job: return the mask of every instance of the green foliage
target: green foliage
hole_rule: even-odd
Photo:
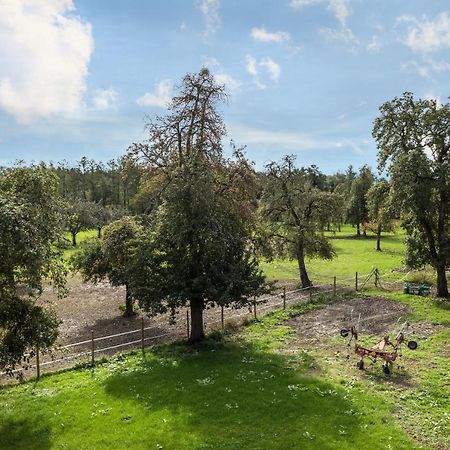
[[[438,105],[435,100],[414,100],[412,93],[406,93],[402,96],[380,106],[380,116],[374,123],[373,134],[379,149],[379,165],[381,169],[388,168],[391,179],[393,200],[402,213],[403,225],[409,235],[407,242],[409,257],[407,262],[415,268],[429,262],[436,270],[437,276],[438,295],[444,297],[450,296],[444,271],[450,260],[450,151],[450,104]]]
[[[269,242],[269,251],[267,256],[286,256],[297,260],[299,268],[300,277],[303,287],[308,287],[310,283],[305,264],[305,257],[319,257],[325,259],[331,259],[335,254],[329,240],[322,231],[325,224],[333,219],[333,207],[335,194],[330,194],[322,191],[315,187],[311,180],[311,173],[306,169],[297,169],[294,164],[295,158],[291,156],[286,156],[281,163],[271,163],[267,165],[261,201],[260,213],[263,221],[267,224],[265,231],[265,240]]]
[[[135,253],[140,249],[136,250],[136,245],[140,240],[144,233],[144,228],[132,217],[125,216],[105,227],[102,239],[94,238],[88,239],[84,241],[79,252],[77,252],[71,256],[70,263],[73,269],[81,273],[84,281],[90,281],[96,283],[104,279],[108,279],[113,286],[125,285],[126,289],[126,297],[127,303],[125,315],[133,314],[131,293],[129,286],[134,277],[133,272],[136,268],[135,259]]]
[[[225,134],[225,126],[216,106],[226,98],[224,87],[217,84],[207,69],[202,69],[199,73],[186,75],[177,95],[173,98],[166,117],[158,117],[147,125],[149,141],[131,146],[128,152],[146,168],[146,190],[140,201],[147,199],[149,203],[147,210],[152,212],[147,236],[137,246],[133,263],[131,291],[142,307],[152,315],[170,310],[173,314],[177,308],[189,304],[191,308],[191,341],[203,339],[203,309],[210,304],[241,304],[247,302],[249,297],[257,293],[264,280],[250,251],[251,210],[249,206],[254,178],[253,170],[239,149],[234,151],[234,161],[223,158],[222,139]]]
[[[57,190],[57,178],[42,166],[34,166],[29,168],[18,167],[0,171],[0,228],[1,232],[0,245],[0,368],[10,370],[21,360],[27,348],[34,345],[39,341],[42,347],[49,346],[56,338],[57,323],[52,313],[34,304],[33,297],[41,292],[43,280],[47,279],[54,284],[61,296],[64,292],[66,270],[62,262],[60,244],[63,238],[62,217],[62,205]]]
[[[358,176],[352,181],[348,199],[347,216],[347,221],[352,224],[357,226],[357,234],[359,237],[360,231],[360,226],[368,221],[369,217],[369,213],[366,196],[370,188],[374,181],[374,177],[372,172],[368,166],[364,165],[360,170]]]

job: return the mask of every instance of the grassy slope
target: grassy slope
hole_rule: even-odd
[[[282,322],[291,314],[300,314],[318,305],[307,305],[285,312],[279,311],[250,326],[244,336],[230,337],[224,341],[211,339],[197,351],[179,344],[153,349],[144,362],[139,355],[119,356],[91,370],[81,369],[46,377],[36,383],[30,382],[19,386],[4,388],[0,391],[0,400],[4,407],[0,411],[0,448],[40,448],[109,448],[232,449],[236,448],[273,449],[297,448],[308,449],[411,449],[415,446],[391,416],[394,405],[391,396],[351,379],[345,380],[324,374],[320,376],[308,374],[309,369],[320,364],[315,355],[296,354],[288,357],[278,352],[290,338],[293,331]]]

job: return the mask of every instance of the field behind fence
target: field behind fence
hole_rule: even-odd
[[[190,325],[189,308],[182,308],[179,313],[177,319],[178,327],[168,324],[164,327],[152,323],[152,319],[142,317],[140,327],[129,331],[103,336],[98,336],[94,328],[91,332],[90,338],[65,345],[58,345],[49,350],[41,351],[37,345],[33,353],[26,356],[27,363],[13,371],[12,375],[28,378],[34,376],[39,378],[42,373],[67,368],[82,363],[94,365],[99,358],[112,355],[123,350],[139,349],[144,353],[147,346],[179,340],[188,338]],[[366,288],[375,286],[382,289],[397,290],[401,289],[403,285],[403,280],[387,281],[389,274],[381,275],[378,270],[373,268],[371,272],[363,275],[356,273],[351,277],[338,279],[334,277],[330,284],[316,285],[310,288],[279,288],[276,293],[255,298],[250,305],[240,308],[218,307],[206,309],[204,313],[204,326],[205,332],[223,329],[231,325],[236,326],[249,319],[256,319],[267,312],[286,307],[290,305],[312,301],[319,295],[335,296],[339,293],[361,291]],[[5,382],[11,379],[11,374],[1,373],[0,375]]]

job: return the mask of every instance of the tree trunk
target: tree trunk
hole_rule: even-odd
[[[437,296],[443,298],[449,298],[448,284],[447,282],[445,268],[445,263],[444,265],[440,265],[436,268],[437,276]]]
[[[357,237],[360,237],[361,234],[360,229],[360,225],[358,222],[357,227]]]
[[[71,232],[72,238],[72,246],[75,247],[77,246],[77,242],[76,239],[77,233]]]
[[[101,239],[102,228],[101,226],[97,226],[98,235],[98,239]]]
[[[338,232],[341,232],[341,223],[338,223]]]
[[[367,233],[365,228],[364,227],[363,233],[363,237],[367,237]]]
[[[203,314],[204,304],[203,299],[199,298],[195,299],[191,299],[190,303],[191,321],[191,328],[190,333],[189,342],[192,343],[198,342],[203,340],[205,336],[204,331],[203,318]]]
[[[301,284],[303,288],[306,288],[312,286],[312,284],[308,276],[304,260],[304,251],[303,246],[299,245],[297,251],[297,256],[298,266]]]
[[[330,224],[328,221],[327,226],[327,232],[331,231],[330,230]]]
[[[381,240],[381,224],[378,224],[377,229],[377,236],[376,247],[376,251],[381,251],[381,244],[380,246]]]
[[[130,317],[134,315],[135,314],[133,308],[133,298],[128,286],[129,285],[125,285],[126,289],[126,304],[124,316],[126,317]]]

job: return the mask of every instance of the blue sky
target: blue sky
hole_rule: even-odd
[[[74,162],[83,155],[105,161],[123,154],[130,143],[145,139],[144,118],[164,113],[166,104],[184,74],[207,66],[228,89],[230,100],[222,109],[229,135],[238,145],[247,145],[247,154],[259,167],[286,154],[296,154],[300,165],[316,164],[327,173],[345,169],[350,164],[376,166],[376,149],[371,134],[372,123],[382,103],[409,90],[419,97],[431,97],[446,103],[450,85],[450,3],[440,0],[242,0],[8,0],[0,3],[0,92],[0,164],[8,164],[17,159]]]

